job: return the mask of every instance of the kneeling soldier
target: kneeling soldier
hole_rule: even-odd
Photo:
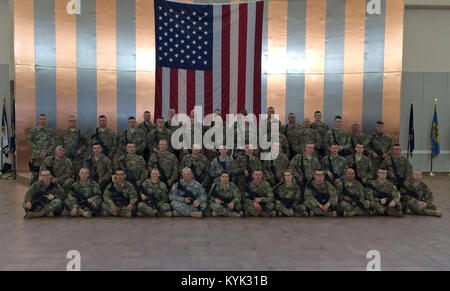
[[[123,170],[118,169],[116,173],[112,183],[108,185],[104,193],[104,201],[102,205],[103,216],[118,216],[131,218],[133,209],[137,201],[137,194],[134,186],[129,182],[125,180],[125,174]]]
[[[77,181],[70,187],[68,197],[65,202],[67,208],[70,212],[71,216],[76,216],[81,215],[81,216],[89,218],[96,214],[100,208],[102,201],[102,194],[98,183],[89,179],[89,168],[81,168],[79,171],[79,180]]]
[[[290,217],[297,216],[307,216],[306,207],[300,203],[302,203],[301,194],[301,189],[299,185],[295,182],[293,172],[290,170],[285,170],[283,174],[284,176],[284,181],[277,185],[273,190],[275,197],[275,208],[277,212],[277,216],[286,216]]]
[[[63,212],[64,208],[63,201],[65,197],[64,191],[58,183],[52,183],[51,179],[52,179],[50,172],[47,170],[42,170],[40,173],[40,180],[32,184],[30,188],[26,193],[23,205],[26,213],[25,218],[32,218],[46,216],[59,216]]]
[[[246,186],[245,193],[244,211],[246,216],[276,216],[275,206],[274,201],[274,196],[270,184],[266,181],[262,180],[262,172],[259,168],[253,172],[253,181]]]
[[[341,214],[346,217],[360,215],[368,215],[370,210],[370,202],[366,200],[364,192],[364,188],[360,182],[355,179],[355,173],[354,169],[350,168],[346,172],[346,176],[345,180],[338,184],[337,187],[338,198],[339,202],[338,206],[338,210],[341,210]]]
[[[324,172],[321,170],[316,170],[314,174],[314,178],[312,182],[306,187],[304,197],[305,195],[305,205],[309,211],[309,215],[312,216],[316,215],[319,216],[325,216],[336,217],[337,215],[336,209],[337,203],[337,198],[336,189],[328,182],[324,180]]]
[[[203,213],[206,209],[207,203],[207,195],[203,187],[198,182],[193,179],[193,174],[190,168],[184,168],[182,171],[182,179],[173,186],[169,196],[173,210],[173,216],[189,216],[198,218],[203,217]]]
[[[146,179],[138,189],[138,194],[140,194],[140,202],[138,203],[137,210],[138,208],[137,216],[157,216],[172,217],[172,212],[169,203],[168,192],[167,188],[165,184],[159,180],[160,174],[159,170],[157,168],[153,168],[150,172],[150,178]]]
[[[221,172],[220,177],[220,182],[213,185],[211,191],[210,190],[209,203],[210,208],[212,211],[212,216],[242,217],[243,213],[242,214],[241,198],[241,194],[239,190],[235,184],[229,181],[230,177],[228,172]]]
[[[47,170],[51,172],[52,178],[52,182],[60,184],[66,192],[74,182],[73,175],[73,166],[71,161],[65,156],[65,152],[64,148],[59,144],[55,149],[53,156],[49,156],[42,162],[40,170]]]
[[[377,173],[378,179],[371,182],[367,184],[368,188],[372,190],[368,193],[371,203],[371,207],[374,214],[401,217],[402,215],[402,206],[400,202],[400,195],[397,189],[394,184],[390,182],[386,179],[387,175],[387,170],[383,169],[379,169]]]
[[[404,184],[405,191],[401,193],[402,197],[402,207],[406,210],[411,212],[415,214],[423,215],[427,215],[441,217],[441,211],[437,209],[433,202],[433,195],[431,191],[427,185],[422,181],[422,172],[418,170],[415,170],[411,179],[407,180]]]

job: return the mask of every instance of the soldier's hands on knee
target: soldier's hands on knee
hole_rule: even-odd
[[[46,194],[48,195],[44,195],[44,197],[51,201],[52,200],[56,197],[52,194]]]
[[[262,209],[262,207],[255,201],[253,204],[254,207],[257,211],[261,211]]]
[[[32,204],[29,200],[27,203],[26,201],[26,207],[29,211],[32,207]]]
[[[73,208],[71,211],[71,216],[75,216],[77,214],[78,210],[77,208]]]
[[[141,194],[141,199],[143,200],[147,200],[147,197],[143,194]]]
[[[113,203],[111,206],[111,210],[114,214],[115,213],[117,212],[117,208]]]
[[[228,205],[228,207],[231,211],[234,207],[234,202],[230,202]]]
[[[247,178],[249,176],[249,172],[246,170],[245,169],[244,174]]]
[[[197,208],[200,204],[198,200],[196,200],[193,202],[193,206]]]
[[[130,211],[131,211],[133,207],[134,206],[130,204],[127,206],[127,210]]]
[[[384,205],[386,204],[387,200],[386,198],[382,198],[380,201],[381,204]]]
[[[190,204],[191,203],[191,199],[189,198],[184,198],[184,202],[187,204]]]
[[[88,200],[88,203],[93,203],[93,199],[92,198],[88,198],[87,202]]]
[[[391,201],[389,204],[389,207],[393,208],[394,206],[395,208],[395,201]]]
[[[255,202],[260,203],[262,200],[262,198],[260,197],[258,197],[254,199]]]
[[[215,201],[215,203],[219,204],[223,204],[223,200],[222,202],[221,200],[216,198]]]

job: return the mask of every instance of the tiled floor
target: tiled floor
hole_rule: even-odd
[[[66,253],[73,249],[81,252],[81,270],[365,270],[367,262],[366,255],[369,250],[381,251],[381,269],[386,270],[450,270],[450,176],[438,176],[427,180],[435,193],[435,199],[443,213],[443,218],[408,216],[400,219],[384,217],[360,218],[259,218],[231,219],[209,218],[204,219],[176,218],[145,219],[101,218],[88,219],[67,217],[24,220],[21,205],[27,187],[18,182],[0,180],[0,270],[66,270]]]

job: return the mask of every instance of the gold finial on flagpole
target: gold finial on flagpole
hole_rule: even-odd
[[[429,176],[434,177],[435,176],[434,172],[430,172],[429,175]],[[450,174],[449,173],[449,175],[450,175]]]

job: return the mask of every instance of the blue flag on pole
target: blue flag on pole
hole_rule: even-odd
[[[409,125],[409,134],[408,138],[409,144],[409,154],[412,158],[412,156],[415,146],[414,127],[414,125],[413,108],[413,104],[412,103],[410,108]]]
[[[439,134],[438,123],[437,108],[437,104],[435,104],[434,113],[432,124],[431,135],[432,155],[432,157],[433,159],[437,157],[440,153]]]
[[[6,100],[4,97],[3,101],[2,120],[1,139],[2,137],[1,144],[2,148],[1,149],[2,154],[5,158],[2,157],[3,164],[6,163],[10,163],[9,154],[9,129],[7,117],[6,104]]]

